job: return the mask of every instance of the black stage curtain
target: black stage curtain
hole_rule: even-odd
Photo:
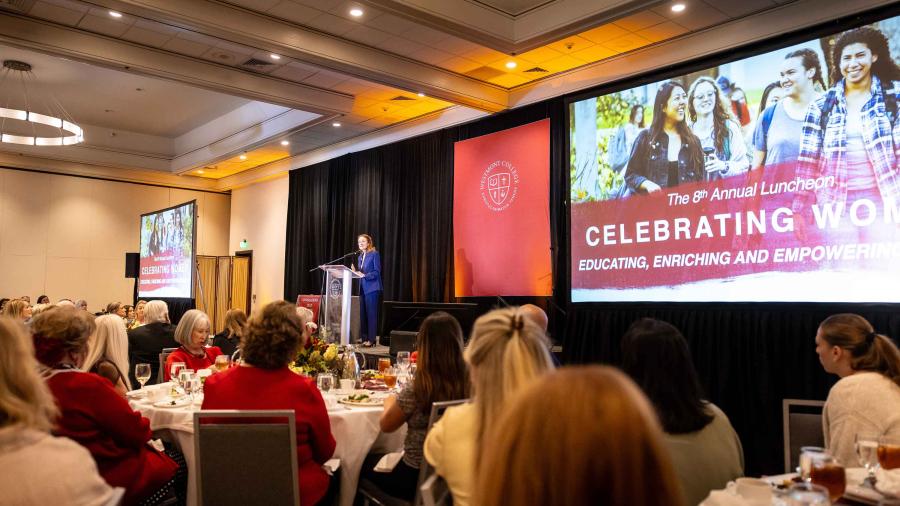
[[[169,318],[172,324],[177,325],[184,313],[191,309],[196,309],[195,300],[190,298],[156,298],[153,300],[160,300],[166,302],[169,312]]]
[[[386,300],[453,302],[452,224],[453,142],[548,118],[551,122],[551,228],[555,294],[549,299],[476,300],[483,308],[510,303],[536,302],[548,309],[552,336],[562,344],[565,363],[618,363],[620,337],[634,320],[647,316],[666,320],[680,328],[689,341],[697,368],[710,400],[725,410],[742,439],[748,475],[775,474],[783,470],[781,407],[782,398],[824,399],[836,378],[827,375],[817,361],[813,341],[818,323],[831,313],[853,311],[869,318],[879,331],[897,338],[900,322],[888,306],[856,306],[776,304],[642,304],[568,305],[568,229],[566,199],[568,180],[567,126],[564,100],[559,98],[498,114],[479,121],[381,147],[347,155],[291,172],[288,214],[285,279],[285,299],[294,300],[299,293],[320,293],[321,273],[308,273],[312,267],[354,250],[358,233],[370,233],[382,255]]]

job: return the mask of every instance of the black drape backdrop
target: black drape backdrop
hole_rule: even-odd
[[[568,189],[565,100],[557,98],[467,124],[381,147],[347,155],[291,172],[285,274],[285,299],[292,300],[300,293],[319,293],[322,275],[307,272],[310,268],[354,249],[358,233],[372,234],[382,256],[386,300],[423,301],[453,301],[452,240],[453,142],[548,118],[551,122],[551,228],[556,295],[546,302],[553,336],[562,343],[565,363],[618,363],[620,338],[632,321],[645,316],[660,318],[680,327],[690,342],[696,366],[710,399],[727,413],[743,441],[748,475],[781,473],[783,466],[781,412],[782,398],[824,399],[835,378],[826,375],[817,361],[813,341],[818,322],[834,312],[855,311],[870,319],[878,330],[897,339],[900,323],[891,306],[764,304],[568,304],[568,227],[565,195]]]

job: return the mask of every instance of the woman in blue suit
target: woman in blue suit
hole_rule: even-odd
[[[362,346],[368,347],[376,345],[378,314],[383,287],[381,277],[381,268],[380,255],[374,246],[371,236],[362,233],[358,238],[358,247],[360,251],[358,257],[359,271],[354,265],[350,266],[354,271],[365,275],[360,280],[360,294],[359,298],[360,312],[360,322]]]

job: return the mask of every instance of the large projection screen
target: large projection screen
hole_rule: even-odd
[[[569,103],[571,292],[572,302],[900,302],[896,281],[900,278],[900,125],[897,100],[900,93],[900,16],[890,18],[678,76],[608,93],[582,95]]]
[[[196,237],[196,200],[176,206],[142,215],[140,230],[140,267],[138,287],[138,295],[142,298],[191,298],[193,294],[193,280]]]

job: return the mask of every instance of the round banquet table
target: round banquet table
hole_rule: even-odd
[[[336,441],[336,448],[332,459],[339,459],[342,470],[339,494],[339,505],[344,506],[351,506],[356,492],[359,475],[364,459],[370,451],[391,452],[401,450],[406,431],[406,426],[393,433],[387,434],[380,431],[379,420],[383,410],[382,406],[370,407],[339,405],[328,412],[333,436]],[[197,506],[197,498],[193,430],[193,412],[198,410],[202,400],[197,398],[194,407],[170,408],[160,408],[153,406],[150,401],[143,399],[129,399],[130,406],[150,420],[151,429],[165,439],[175,443],[184,455],[188,468],[188,488],[187,506]],[[154,388],[169,388],[169,384],[162,384]]]

